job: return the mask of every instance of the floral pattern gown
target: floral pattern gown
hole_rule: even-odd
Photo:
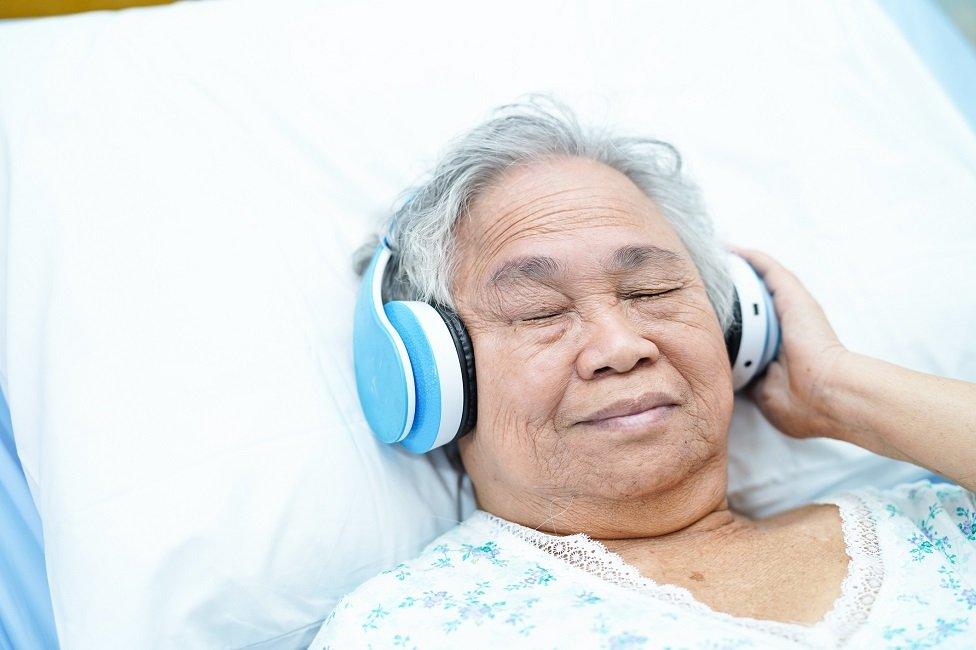
[[[976,496],[961,487],[924,480],[887,490],[864,488],[817,500],[838,505],[849,562],[840,596],[823,619],[815,624],[792,624],[734,616],[710,609],[681,587],[652,582],[601,544],[581,534],[563,537],[549,535],[498,518],[480,510],[427,546],[416,559],[399,564],[369,580],[339,602],[311,644],[313,650],[359,648],[711,648],[976,648]]]

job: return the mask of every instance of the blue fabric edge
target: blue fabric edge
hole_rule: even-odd
[[[929,70],[942,87],[944,91],[974,132],[976,132],[976,52],[939,6],[932,0],[909,1],[901,0],[877,0],[878,4],[895,24]]]
[[[0,549],[0,648],[20,649],[35,648],[54,649],[59,648],[45,563],[41,522],[28,487],[16,449],[10,412],[5,396],[0,388]]]

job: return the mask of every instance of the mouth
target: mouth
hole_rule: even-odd
[[[614,430],[645,430],[650,427],[664,422],[672,416],[678,409],[678,402],[665,393],[659,392],[648,392],[636,398],[622,399],[587,416],[577,424],[599,429]]]

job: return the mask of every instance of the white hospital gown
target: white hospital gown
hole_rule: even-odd
[[[922,481],[886,490],[862,489],[819,500],[839,506],[850,565],[840,595],[830,612],[816,625],[789,624],[733,616],[710,609],[681,587],[654,583],[601,544],[581,534],[565,537],[547,535],[479,511],[426,547],[420,556],[381,573],[341,600],[312,643],[312,650],[362,648],[771,648],[976,648],[976,497],[960,487]]]

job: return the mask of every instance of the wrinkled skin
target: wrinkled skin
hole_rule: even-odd
[[[684,245],[650,199],[624,175],[603,164],[580,158],[559,158],[511,168],[473,202],[457,229],[457,267],[451,283],[456,306],[472,337],[477,368],[478,422],[474,431],[459,441],[462,458],[474,485],[479,507],[506,519],[558,534],[584,532],[595,538],[617,539],[662,535],[689,527],[707,527],[709,518],[728,517],[726,496],[726,444],[733,403],[730,368],[722,331],[699,274]],[[588,422],[596,411],[624,398],[635,398],[648,391],[663,391],[677,403],[662,422],[636,427],[600,427]],[[618,256],[614,267],[615,253],[626,247],[657,247],[671,254]],[[529,256],[548,256],[556,262],[503,269],[503,264]]]

